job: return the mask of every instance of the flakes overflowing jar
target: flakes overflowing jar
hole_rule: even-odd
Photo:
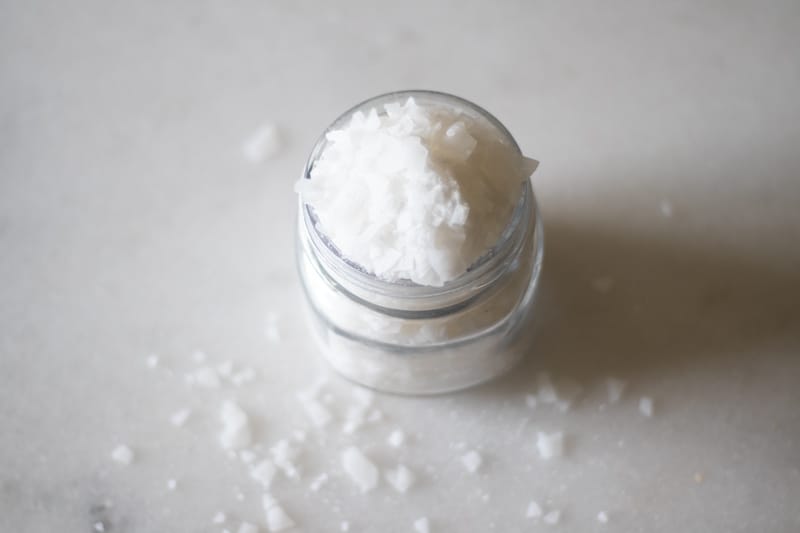
[[[359,104],[336,120],[315,145],[297,188],[300,195],[297,232],[298,269],[307,300],[312,328],[324,355],[336,371],[355,382],[384,391],[413,394],[436,393],[460,389],[491,379],[512,367],[529,349],[530,315],[544,251],[541,223],[529,177],[538,163],[523,156],[511,134],[489,112],[456,96],[426,91],[404,91],[379,96]]]

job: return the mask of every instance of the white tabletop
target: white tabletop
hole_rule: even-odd
[[[270,491],[303,532],[339,531],[344,520],[352,531],[413,531],[413,521],[426,515],[433,531],[791,532],[800,530],[800,13],[797,2],[413,2],[5,2],[0,19],[0,428],[0,531],[220,532],[248,520],[266,531],[262,493],[241,461],[229,459],[218,444],[220,403],[238,401],[252,420],[257,453],[303,429],[298,481],[278,475]],[[323,391],[335,420],[320,430],[311,425],[295,395],[327,372],[308,336],[294,264],[294,182],[317,135],[339,112],[367,97],[399,88],[426,88],[455,93],[486,107],[508,126],[528,155],[542,161],[533,181],[545,219],[546,257],[534,322],[536,341],[527,360],[507,377],[464,393],[428,398],[374,397],[383,418],[347,435],[340,429],[353,400],[351,386],[332,375]],[[385,484],[363,495],[341,470],[340,452],[355,444],[382,470],[404,463],[418,479],[405,495]],[[526,406],[540,370],[581,384],[583,392],[566,413],[550,405]],[[186,384],[186,372],[227,361],[256,374],[250,383],[207,388]],[[243,142],[264,123],[277,124],[285,139],[278,155],[254,163],[242,155]],[[536,450],[537,431],[565,431],[565,457],[543,461]],[[629,382],[620,404],[606,405],[605,379],[612,375]],[[555,527],[525,515],[531,500],[562,515]],[[484,462],[476,474],[467,473],[459,456],[478,449]],[[130,446],[136,459],[127,467],[109,456],[119,443]],[[393,449],[385,439],[397,427],[409,434],[407,444]],[[184,427],[173,427],[169,416],[183,407],[193,411]],[[637,408],[641,397],[653,397],[655,414],[648,419]],[[316,492],[308,484],[323,471],[331,480]],[[151,352],[161,357],[155,370],[144,363]],[[225,524],[211,523],[217,510],[228,514]],[[192,359],[198,349],[208,354],[203,364]]]

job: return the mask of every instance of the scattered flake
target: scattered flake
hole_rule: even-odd
[[[170,420],[171,424],[177,427],[180,427],[184,425],[190,416],[192,412],[189,408],[185,408],[177,411],[170,416]]]
[[[229,400],[224,402],[222,405],[220,418],[223,425],[222,431],[219,435],[220,445],[227,450],[238,450],[246,447],[250,445],[252,441],[252,435],[247,414],[234,402]]]
[[[255,525],[251,523],[247,522],[242,522],[239,527],[238,529],[238,533],[258,533],[258,527]]]
[[[414,521],[414,528],[417,533],[430,533],[430,523],[428,517],[422,517]]]
[[[347,521],[342,521],[340,525],[340,531],[345,532],[349,531],[350,529],[350,523]]]
[[[270,450],[272,458],[276,466],[288,477],[292,479],[299,479],[300,473],[294,462],[300,454],[300,450],[296,448],[286,439],[282,439],[275,444]]]
[[[261,484],[265,489],[269,489],[277,472],[277,468],[271,460],[265,459],[257,464],[250,472],[250,476]]]
[[[640,399],[639,404],[639,410],[642,415],[646,417],[652,417],[654,412],[654,407],[652,398],[645,396]]]
[[[537,432],[537,447],[541,458],[547,460],[556,457],[560,457],[563,455],[564,447],[564,436],[563,432],[546,433],[542,432]]]
[[[267,315],[265,323],[265,327],[264,331],[267,341],[272,343],[276,343],[280,342],[281,338],[280,330],[278,324],[278,317],[275,313],[271,313]]]
[[[130,465],[134,459],[134,455],[132,449],[125,445],[118,445],[111,453],[111,458],[116,462],[125,465]]]
[[[532,409],[536,408],[538,404],[538,400],[536,395],[530,394],[529,394],[525,396],[525,402],[528,407]]]
[[[240,451],[238,455],[240,460],[245,464],[249,464],[253,462],[257,457],[256,453],[249,449],[245,449]]]
[[[192,354],[192,358],[196,363],[200,364],[206,361],[207,357],[207,356],[204,352],[200,351],[196,351]]]
[[[230,379],[234,386],[238,387],[244,384],[254,381],[256,377],[256,374],[254,369],[250,367],[247,367],[236,373],[231,376]]]
[[[608,378],[606,382],[609,403],[614,404],[618,403],[621,399],[627,386],[627,382],[620,379],[614,378]]]
[[[267,525],[267,529],[271,532],[277,532],[292,528],[296,525],[294,521],[271,495],[265,494],[262,499],[263,506],[265,513]]]
[[[600,511],[597,515],[597,521],[604,524],[608,523],[609,519],[608,514],[604,511]]]
[[[386,480],[393,488],[399,492],[404,493],[415,483],[415,475],[404,465],[400,464],[396,469],[392,470],[391,469],[386,471],[385,476]]]
[[[342,466],[347,475],[352,479],[362,492],[367,492],[372,490],[378,485],[379,479],[378,469],[358,448],[351,446],[344,450],[341,457]]]
[[[104,532],[105,530],[105,526],[103,522],[101,521],[97,521],[99,522],[94,523],[94,530],[98,532]]]
[[[272,158],[280,153],[282,146],[282,141],[280,132],[277,126],[272,123],[264,123],[253,133],[245,141],[242,147],[242,152],[246,159],[252,163],[258,163]]]
[[[221,384],[221,380],[215,368],[209,367],[202,367],[197,369],[187,376],[187,383],[207,388],[219,388]]]
[[[324,473],[318,476],[311,481],[310,485],[310,489],[314,492],[318,491],[327,483],[328,479],[328,474]]]
[[[553,525],[557,524],[560,520],[561,516],[561,510],[552,510],[544,515],[543,520],[546,524]]]
[[[673,214],[673,207],[671,202],[665,199],[660,202],[659,206],[661,214],[666,218],[671,218]]]
[[[607,294],[612,290],[614,286],[614,281],[612,277],[606,276],[600,276],[592,280],[591,284],[594,290],[602,294]]]
[[[227,519],[226,514],[220,511],[216,513],[215,514],[212,520],[213,524],[220,524],[224,523]]]
[[[528,505],[526,512],[526,518],[532,518],[537,519],[541,517],[543,513],[541,506],[535,501],[531,501]]]
[[[177,486],[177,481],[174,479],[168,479],[166,483],[167,489],[171,491],[172,491],[176,490]]]
[[[233,365],[232,361],[228,360],[220,364],[216,368],[218,374],[222,377],[228,378],[231,376],[233,369]]]
[[[328,409],[314,398],[310,398],[299,393],[298,398],[305,411],[306,414],[313,425],[319,428],[322,428],[328,425],[332,419],[332,415]]]
[[[473,450],[468,452],[461,457],[461,461],[464,466],[469,473],[474,473],[481,467],[482,463],[482,458],[479,452]]]
[[[403,446],[406,440],[406,436],[404,432],[399,429],[395,429],[389,436],[387,440],[390,445],[396,448]]]
[[[146,366],[151,369],[156,369],[159,365],[159,357],[154,354],[150,354],[146,359]]]

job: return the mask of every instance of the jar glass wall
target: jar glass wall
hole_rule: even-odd
[[[528,349],[529,318],[541,267],[543,239],[540,217],[530,181],[526,179],[508,225],[496,243],[462,275],[440,287],[422,286],[407,281],[389,282],[378,279],[344,257],[319,229],[313,209],[300,202],[297,227],[297,253],[298,269],[306,297],[309,320],[323,354],[336,371],[355,382],[384,391],[413,394],[436,393],[460,389],[491,379],[513,366]],[[390,102],[403,102],[411,96],[421,105],[450,106],[462,113],[483,121],[495,130],[497,137],[521,155],[513,137],[494,117],[476,105],[451,95],[426,91],[404,91],[380,96],[364,102],[345,113],[331,125],[328,131],[340,128],[357,111],[366,111]],[[327,144],[324,134],[313,148],[302,179],[310,179],[310,171]]]

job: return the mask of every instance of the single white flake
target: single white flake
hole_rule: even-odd
[[[387,442],[393,447],[398,448],[404,445],[406,440],[406,436],[404,432],[400,429],[396,429],[388,436]]]
[[[277,469],[272,461],[268,459],[265,459],[257,464],[250,472],[251,477],[262,485],[265,489],[269,489],[277,472]]]
[[[265,123],[256,130],[244,143],[242,147],[243,154],[247,160],[253,163],[258,163],[274,157],[281,151],[282,143],[281,135],[277,125],[270,123]]]
[[[653,399],[649,397],[645,396],[640,399],[639,404],[639,410],[642,415],[646,417],[652,417],[654,412]]]
[[[529,518],[537,519],[541,517],[543,513],[541,506],[535,501],[531,501],[528,505],[526,512],[526,517]]]
[[[238,533],[258,533],[258,527],[255,525],[251,523],[247,522],[242,522],[239,527],[238,529]]]
[[[300,473],[294,461],[299,457],[300,450],[292,445],[288,440],[282,439],[275,444],[270,450],[272,458],[275,464],[288,478],[295,479],[299,479]]]
[[[171,491],[175,491],[177,487],[177,481],[174,479],[168,479],[166,483],[167,489]]]
[[[177,411],[170,416],[170,420],[171,424],[177,427],[180,427],[184,425],[190,416],[192,411],[188,408],[184,408]]]
[[[482,463],[482,458],[479,452],[473,450],[468,452],[461,457],[461,461],[464,466],[469,473],[474,473],[481,467]]]
[[[345,532],[349,531],[350,529],[350,523],[347,521],[342,521],[340,525],[340,531]]]
[[[378,485],[379,479],[379,472],[375,465],[356,447],[350,446],[344,450],[341,457],[342,465],[345,472],[359,488],[363,492],[367,492],[372,490]]]
[[[220,511],[216,513],[215,514],[212,520],[213,524],[221,524],[225,522],[227,518],[225,513]]]
[[[597,521],[604,524],[608,522],[609,519],[607,513],[604,511],[600,511],[597,516]]]
[[[399,492],[404,493],[414,484],[415,480],[414,474],[405,465],[401,464],[395,469],[386,470],[385,476],[386,480],[393,488]]]
[[[417,533],[430,533],[430,523],[428,517],[422,517],[414,521],[414,528]]]
[[[552,510],[544,515],[543,520],[546,524],[552,525],[556,525],[560,520],[561,515],[561,511],[557,510]]]
[[[556,457],[560,457],[563,455],[564,447],[564,436],[563,432],[546,433],[542,432],[537,432],[537,448],[542,459],[548,460]]]
[[[154,369],[158,367],[159,365],[159,357],[154,354],[150,354],[146,359],[146,366],[150,369]]]
[[[233,401],[225,401],[222,406],[221,411],[221,420],[223,427],[219,436],[220,444],[224,449],[233,451],[245,448],[251,444],[252,440],[252,436],[249,424],[249,419],[246,413]]]
[[[268,531],[273,532],[277,532],[292,528],[296,525],[294,521],[271,495],[265,493],[262,498],[262,502],[265,513]]]
[[[329,410],[315,399],[307,397],[303,395],[297,395],[300,402],[303,407],[306,414],[311,422],[315,427],[322,428],[328,425],[332,419],[332,416]]]
[[[317,492],[326,484],[328,480],[328,475],[325,473],[323,473],[318,476],[312,480],[309,487],[313,492]]]
[[[133,462],[134,458],[134,454],[132,450],[128,446],[124,445],[118,445],[111,453],[111,458],[116,462],[125,465],[129,465]]]
[[[221,380],[215,368],[210,367],[200,367],[187,376],[187,382],[205,388],[219,388],[221,384]]]
[[[204,352],[200,351],[195,351],[192,355],[193,361],[199,364],[200,364],[206,361],[207,357],[207,356]]]
[[[94,523],[94,530],[101,533],[105,531],[105,526],[103,522],[99,521]]]

